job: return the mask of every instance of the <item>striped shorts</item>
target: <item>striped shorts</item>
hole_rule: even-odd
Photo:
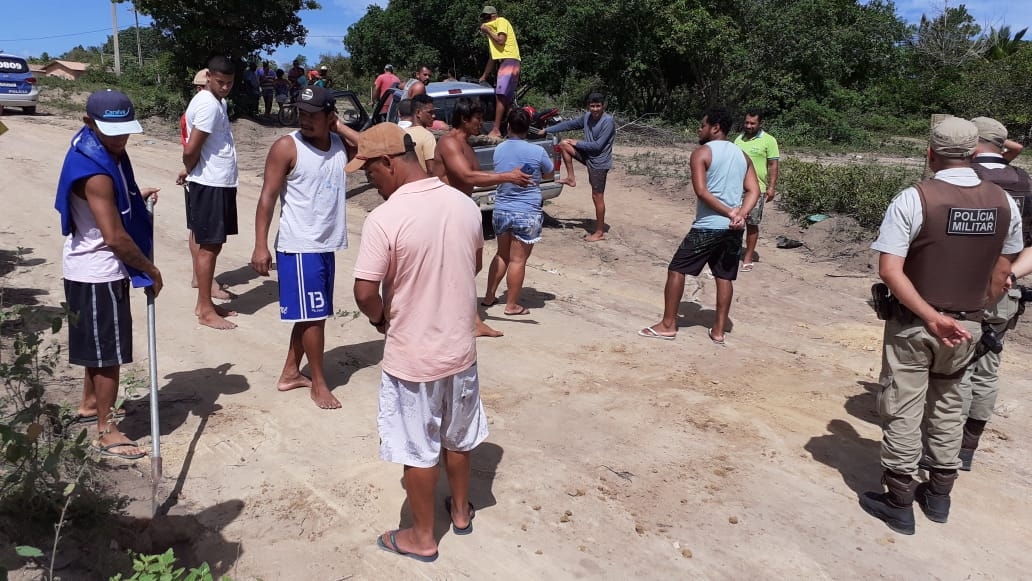
[[[64,284],[66,301],[68,305],[69,363],[92,368],[112,367],[132,362],[132,322],[129,293],[130,287],[128,279],[99,283],[76,282],[65,279]]]
[[[276,265],[278,278],[280,317],[283,322],[301,322],[323,320],[333,314],[333,300],[335,269],[335,256],[334,252],[314,253],[291,253],[276,251]]]

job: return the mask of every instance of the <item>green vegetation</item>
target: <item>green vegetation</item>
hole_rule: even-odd
[[[798,219],[814,214],[836,213],[852,216],[863,228],[874,229],[879,225],[892,198],[903,189],[919,180],[922,171],[904,166],[888,166],[865,163],[848,163],[841,165],[817,162],[813,163],[790,159],[783,159],[780,164],[779,185],[781,196],[779,207]]]
[[[173,549],[168,549],[165,553],[158,555],[148,555],[132,553],[134,558],[132,566],[134,572],[131,577],[125,578],[120,574],[110,578],[110,581],[216,581],[211,572],[208,563],[204,563],[199,567],[188,570],[182,567],[176,568],[176,560]],[[221,576],[217,581],[230,581],[229,576]]]
[[[570,0],[561,3],[527,0],[498,4],[499,14],[514,23],[521,49],[523,82],[533,85],[536,95],[553,95],[569,108],[580,108],[589,88],[603,89],[611,96],[610,106],[631,115],[657,114],[667,121],[693,127],[705,106],[726,105],[739,111],[755,105],[764,108],[783,133],[787,145],[835,145],[865,148],[882,141],[871,133],[925,136],[930,113],[947,113],[967,117],[989,114],[1007,124],[1013,135],[1026,135],[1032,125],[1027,100],[1032,91],[1032,44],[1005,26],[984,31],[963,5],[945,5],[940,13],[927,15],[918,25],[906,25],[890,0],[672,0]],[[486,40],[477,33],[480,0],[393,0],[384,7],[370,6],[365,16],[350,28],[344,41],[357,74],[374,75],[389,61],[401,75],[425,62],[439,69],[454,68],[458,75],[480,76],[487,54]]]

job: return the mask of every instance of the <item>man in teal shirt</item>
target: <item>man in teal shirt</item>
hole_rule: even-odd
[[[758,239],[759,227],[762,217],[764,203],[773,201],[779,166],[779,151],[777,141],[768,133],[762,130],[763,114],[760,109],[750,109],[745,116],[743,133],[736,138],[734,143],[742,149],[751,159],[757,175],[761,192],[758,202],[748,216],[746,223],[746,248],[743,258],[742,273],[751,271],[756,258],[755,249]]]

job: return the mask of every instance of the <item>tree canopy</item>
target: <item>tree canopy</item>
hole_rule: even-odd
[[[500,14],[514,25],[522,57],[521,82],[552,95],[587,86],[607,91],[614,106],[632,113],[658,113],[671,120],[694,119],[704,106],[724,104],[734,107],[761,106],[774,115],[796,111],[797,116],[837,110],[846,125],[854,113],[893,116],[944,112],[964,115],[974,106],[968,94],[979,92],[972,82],[985,76],[980,70],[989,59],[1009,76],[995,83],[1013,87],[999,103],[1032,99],[1023,89],[1032,73],[1021,55],[1029,43],[1005,26],[984,32],[964,6],[945,5],[940,13],[925,15],[916,26],[904,23],[891,0],[568,0],[559,3],[537,0],[495,2]],[[384,7],[370,5],[364,17],[350,27],[344,41],[356,76],[373,76],[390,62],[401,75],[425,63],[436,69],[454,69],[458,75],[479,76],[488,57],[487,41],[477,31],[482,0],[392,0]],[[996,112],[996,116],[1027,117],[1016,112]],[[583,95],[567,95],[578,105]]]
[[[154,25],[170,41],[169,47],[177,73],[182,73],[202,67],[209,58],[215,55],[223,55],[235,59],[248,58],[262,51],[272,51],[275,47],[295,43],[304,44],[307,32],[298,15],[298,11],[318,9],[320,5],[314,0],[223,0],[199,2],[195,0],[135,0],[136,9],[152,18]]]

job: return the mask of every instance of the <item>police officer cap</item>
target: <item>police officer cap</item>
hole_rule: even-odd
[[[1005,126],[997,120],[986,117],[977,117],[970,120],[978,128],[978,137],[982,140],[1002,148],[1007,138],[1007,130]]]
[[[930,140],[930,147],[936,154],[943,157],[956,158],[971,157],[977,144],[979,132],[974,123],[958,117],[949,117],[933,127]]]

